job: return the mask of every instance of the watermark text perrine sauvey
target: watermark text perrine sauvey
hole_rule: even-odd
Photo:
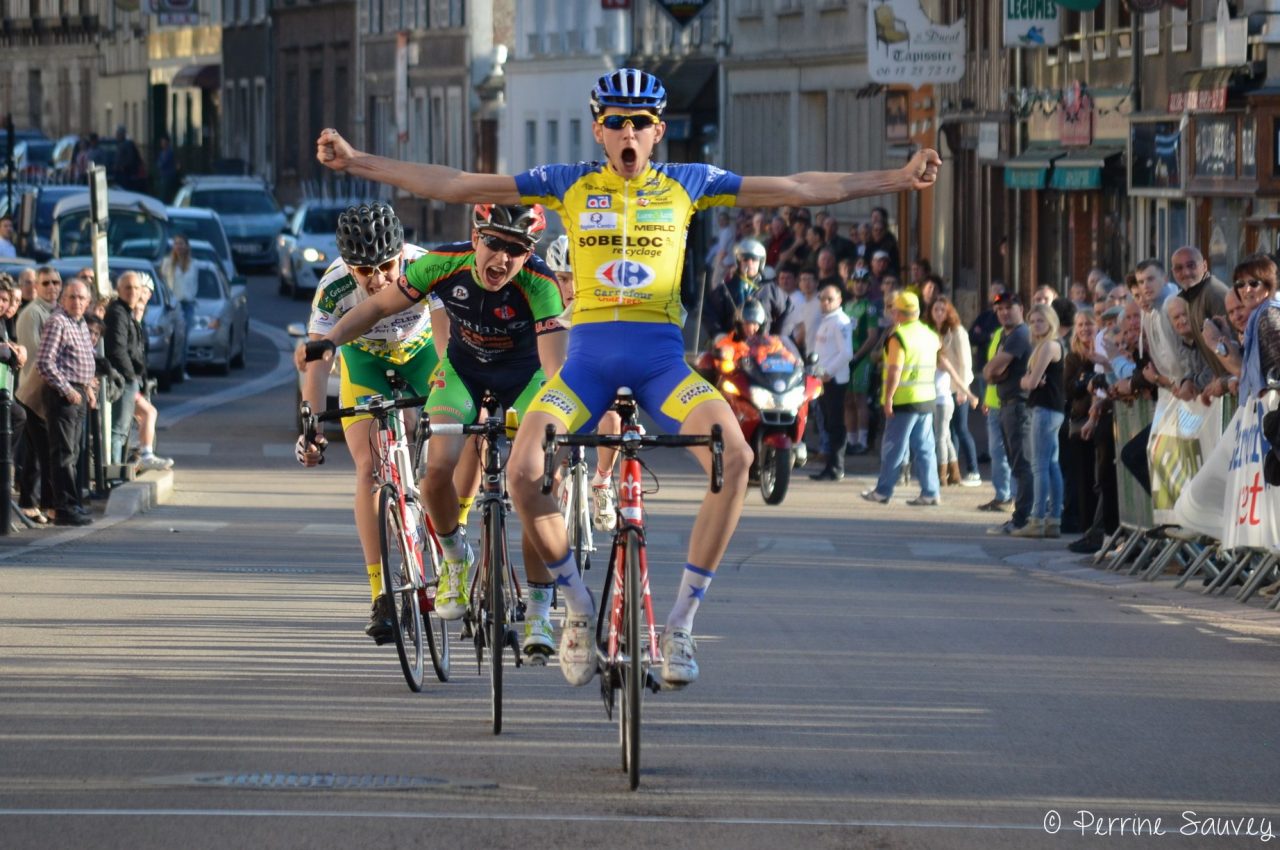
[[[1124,815],[1105,815],[1082,809],[1067,812],[1065,816],[1056,810],[1050,810],[1044,815],[1043,828],[1047,834],[1072,833],[1092,837],[1173,836],[1198,837],[1253,837],[1264,843],[1270,842],[1275,834],[1271,818],[1260,816],[1216,816],[1185,809],[1178,817],[1146,816],[1135,813]]]

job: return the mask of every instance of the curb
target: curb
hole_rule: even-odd
[[[148,511],[158,505],[166,503],[172,498],[174,472],[170,469],[144,472],[138,478],[114,488],[110,492],[104,514],[106,518],[127,518]]]

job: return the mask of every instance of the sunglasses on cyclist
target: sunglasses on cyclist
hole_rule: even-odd
[[[360,275],[368,277],[373,275],[376,271],[386,274],[390,273],[399,259],[399,257],[395,257],[376,266],[362,265],[351,266],[353,270]]]
[[[1268,284],[1262,280],[1254,278],[1236,280],[1233,284],[1233,289],[1238,290],[1245,288],[1255,289],[1258,288],[1267,288]]]
[[[650,113],[640,112],[642,113],[616,114],[602,115],[597,122],[609,130],[620,131],[629,123],[637,132],[642,131],[659,123],[660,119]]]
[[[504,252],[513,258],[517,259],[526,255],[532,251],[532,246],[506,240],[495,235],[482,233],[479,240],[489,249],[496,252]]]

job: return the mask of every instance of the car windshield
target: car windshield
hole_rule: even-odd
[[[304,218],[302,229],[306,234],[324,233],[333,234],[337,231],[337,220],[344,208],[309,208]]]
[[[250,189],[219,189],[192,192],[191,205],[210,208],[223,215],[241,215],[270,214],[279,212],[275,202],[266,191]]]
[[[184,234],[189,238],[209,242],[219,254],[225,243],[222,228],[217,220],[210,218],[200,218],[175,215],[170,221],[171,227],[174,231]],[[229,259],[228,256],[221,259]]]
[[[165,223],[144,213],[117,209],[111,211],[107,231],[108,252],[112,255],[157,259],[161,258],[168,243],[168,235]],[[88,209],[64,214],[57,222],[59,238],[59,251],[62,256],[91,255],[93,251],[91,222]]]
[[[219,280],[216,274],[211,271],[206,269],[199,270],[196,297],[199,299],[216,300],[220,300],[223,296]]]

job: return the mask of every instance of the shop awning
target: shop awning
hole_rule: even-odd
[[[189,65],[182,68],[175,76],[171,84],[172,88],[191,87],[206,89],[217,89],[220,85],[220,64],[204,64],[202,65]]]
[[[1124,152],[1122,148],[1110,146],[1093,146],[1070,151],[1065,156],[1055,162],[1053,172],[1050,179],[1050,188],[1067,191],[1100,189],[1102,182],[1102,170],[1110,159],[1120,156]]]
[[[1006,188],[1024,190],[1046,188],[1048,172],[1056,160],[1064,156],[1067,152],[1059,148],[1045,147],[1033,147],[1004,162],[1004,182]]]

